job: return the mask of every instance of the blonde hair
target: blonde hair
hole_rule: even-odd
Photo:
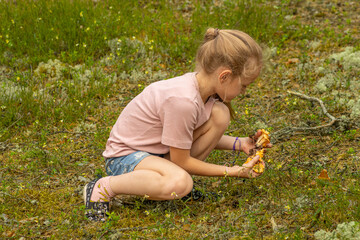
[[[247,34],[238,30],[229,30],[227,29],[221,30],[213,28],[208,28],[205,34],[204,39],[197,52],[196,57],[196,71],[204,70],[207,74],[211,74],[221,66],[229,68],[235,76],[240,76],[241,79],[256,78],[259,74],[263,65],[263,58],[262,49],[258,43]],[[233,111],[230,104],[225,103],[229,108],[232,118],[233,116]]]

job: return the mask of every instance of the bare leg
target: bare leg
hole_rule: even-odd
[[[217,145],[219,141],[222,137],[228,126],[230,122],[230,116],[228,108],[222,103],[216,102],[213,107],[210,118],[207,122],[194,131],[194,141],[191,150],[191,156],[201,160],[205,160],[210,153]]]
[[[121,175],[110,177],[110,187],[115,194],[123,194],[130,195],[147,196],[151,199],[156,200],[167,200],[181,198],[190,192],[193,186],[193,182],[191,177],[185,170],[173,163],[165,159],[155,156],[149,156],[142,160],[136,167],[133,172],[128,173]]]
[[[117,194],[122,194],[144,196],[149,196],[150,199],[157,200],[166,200],[180,198],[184,196],[190,192],[193,186],[193,181],[191,177],[185,170],[168,160],[170,155],[166,155],[166,159],[154,156],[147,157],[140,162],[132,172],[126,174],[110,177],[110,186],[113,192]],[[229,125],[230,117],[227,107],[218,101],[213,107],[210,119],[200,127],[194,131],[194,141],[191,151],[191,155],[197,159],[204,160],[217,145]]]
[[[99,218],[104,219],[105,215],[102,211],[104,205],[108,211],[107,202],[115,195],[121,194],[128,195],[146,196],[150,199],[157,200],[168,200],[181,198],[187,195],[193,189],[193,181],[191,176],[182,168],[169,160],[169,153],[164,159],[156,156],[149,156],[145,158],[135,167],[134,171],[121,175],[102,178],[92,185],[86,185],[84,189],[84,198],[87,209],[94,207],[95,212],[86,213],[90,219],[95,219]],[[194,131],[194,142],[190,154],[197,159],[204,160],[217,145],[228,126],[230,120],[228,108],[223,103],[215,103],[209,120],[200,127]],[[92,193],[89,200],[89,193],[88,186],[92,186],[97,191]],[[102,205],[97,204],[91,204],[91,202],[102,202]],[[107,192],[106,187],[111,190]],[[102,195],[106,199],[101,199]]]

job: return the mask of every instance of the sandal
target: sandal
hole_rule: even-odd
[[[90,200],[95,184],[99,179],[96,179],[85,185],[83,192],[84,201],[86,206],[85,214],[88,219],[94,221],[105,221],[108,215],[109,215],[110,205],[109,201],[101,202],[99,201],[95,202]]]
[[[200,201],[206,199],[215,200],[219,200],[222,196],[223,195],[213,192],[205,192],[205,193],[195,188],[193,188],[191,192],[182,198],[182,200],[186,201],[190,199],[194,201]]]
[[[200,191],[194,188],[193,188],[190,193],[183,197],[182,199],[185,200],[191,199],[196,201],[198,200],[202,200],[204,198],[204,194]]]

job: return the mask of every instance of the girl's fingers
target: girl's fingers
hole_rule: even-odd
[[[258,130],[253,136],[253,137],[255,140],[259,138],[262,133],[261,130]]]
[[[259,156],[258,155],[254,157],[248,164],[249,164],[249,168],[251,168],[255,166],[259,159]]]
[[[265,169],[266,165],[265,161],[262,161],[261,163],[264,167]]]

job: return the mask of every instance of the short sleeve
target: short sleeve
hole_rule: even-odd
[[[172,97],[164,101],[160,111],[160,118],[163,125],[163,129],[161,143],[165,145],[182,149],[191,149],[193,138],[193,132],[195,128],[197,122],[198,114],[198,109],[195,102],[191,101],[186,98]]]

